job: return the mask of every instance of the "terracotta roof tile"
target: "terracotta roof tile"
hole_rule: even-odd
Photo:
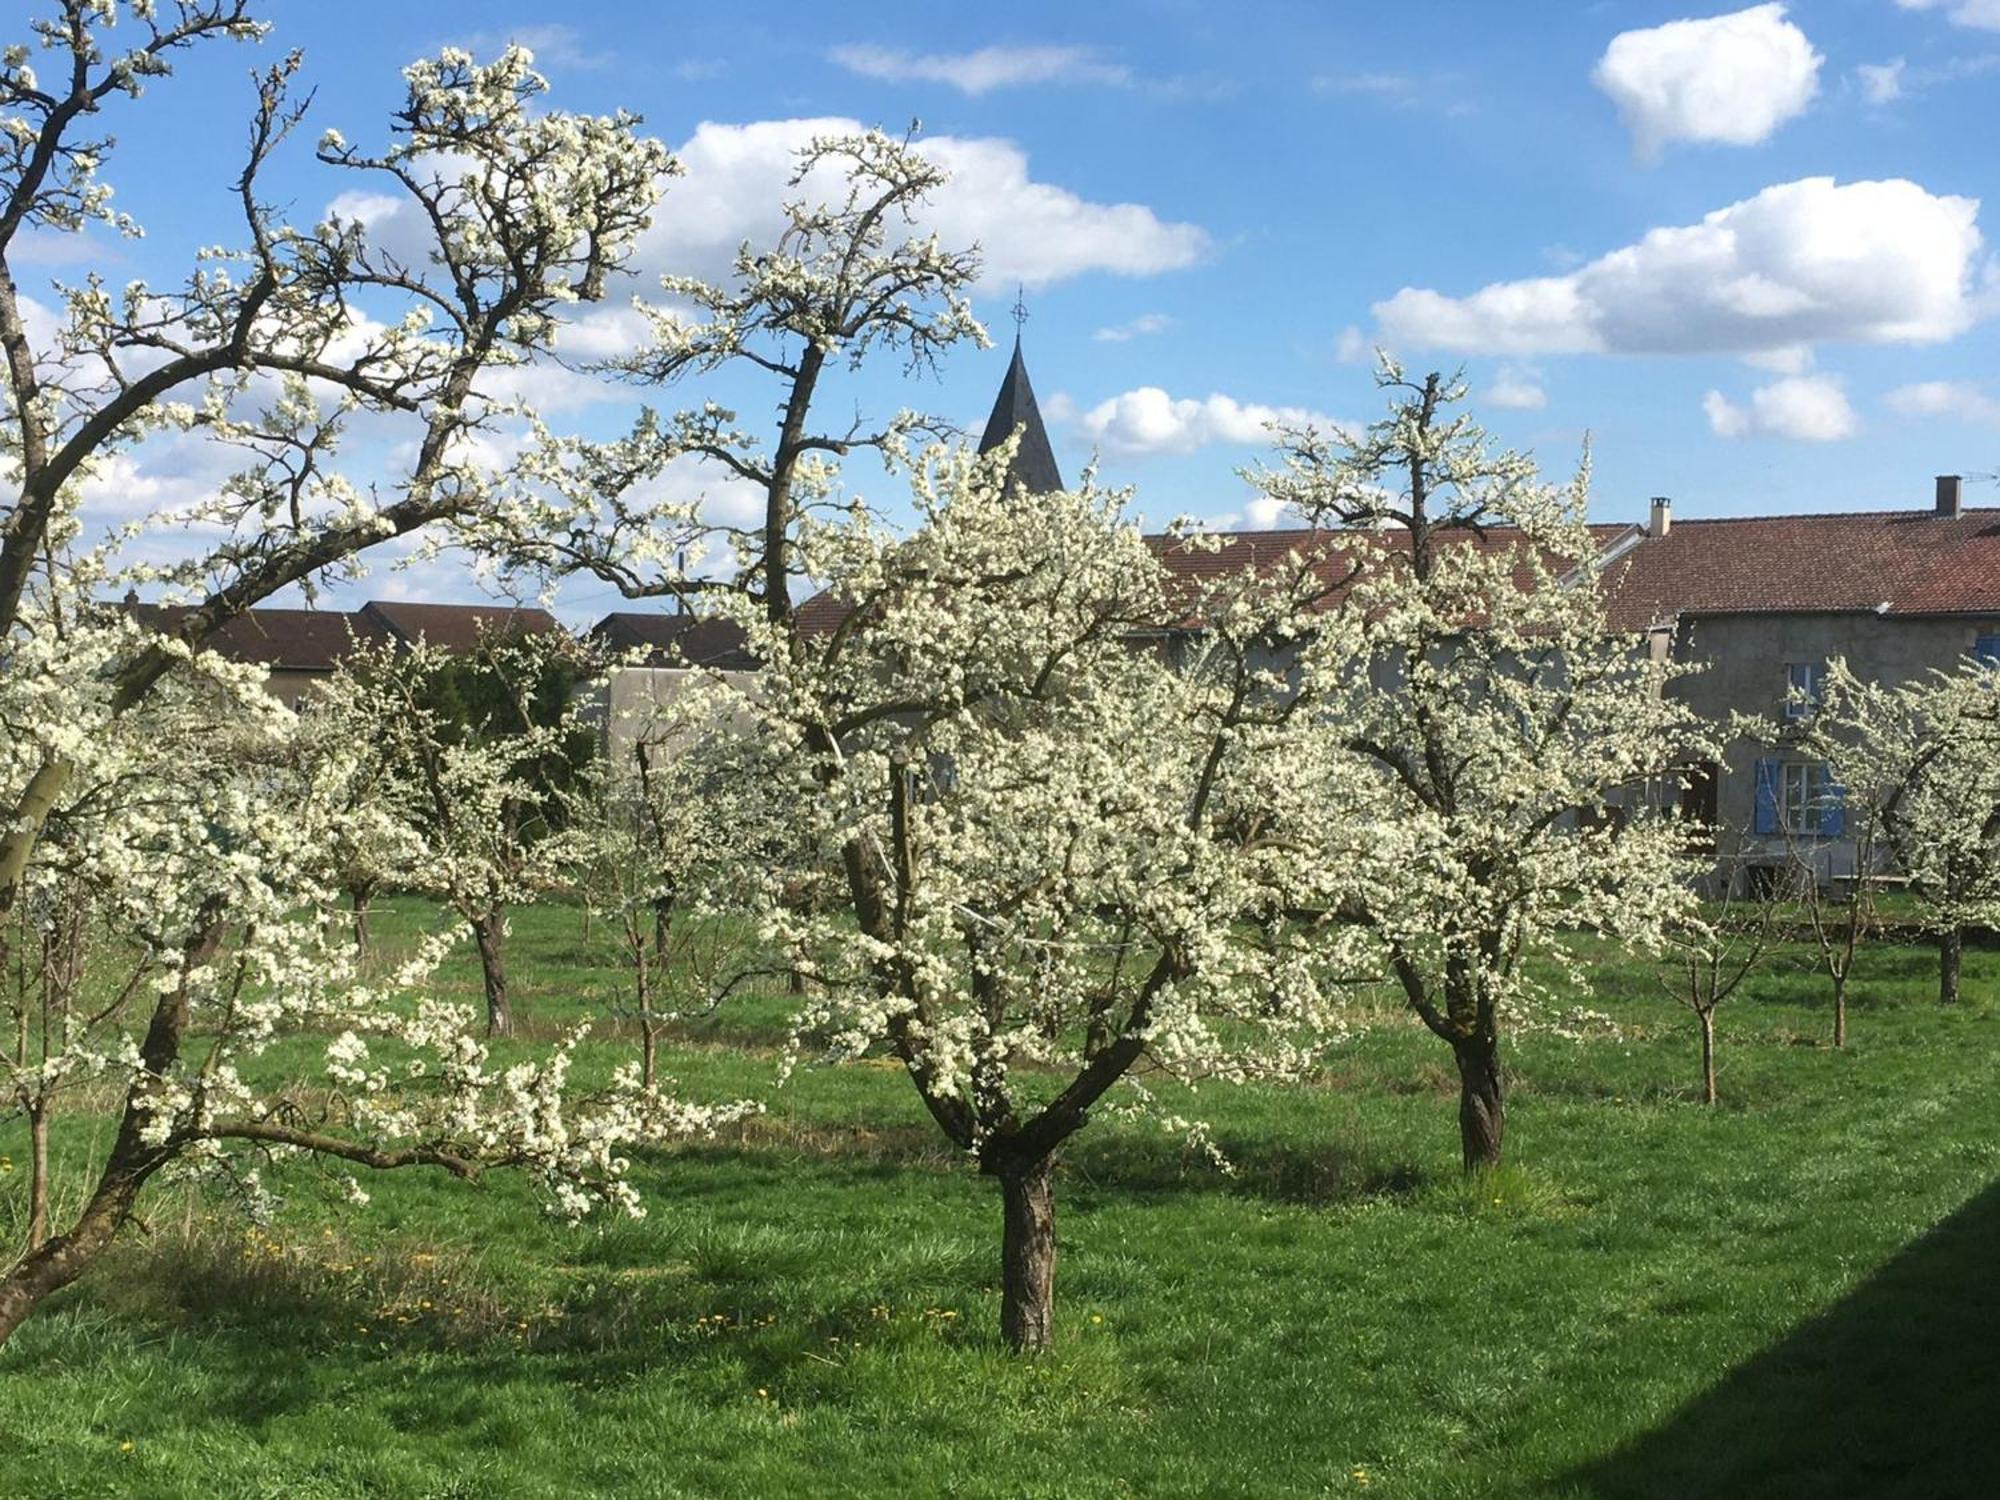
[[[1949,517],[1926,511],[1862,512],[1673,521],[1666,536],[1644,540],[1619,561],[1612,578],[1614,623],[1636,630],[1683,615],[1870,611],[1889,616],[2000,613],[2000,510],[1984,508]]]

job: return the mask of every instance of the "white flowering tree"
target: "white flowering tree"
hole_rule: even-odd
[[[302,63],[296,54],[259,74],[246,161],[237,185],[235,248],[212,249],[178,289],[131,281],[116,291],[95,273],[56,288],[52,304],[35,301],[17,275],[35,236],[77,234],[94,223],[136,235],[138,227],[112,211],[104,174],[114,150],[99,126],[168,77],[174,58],[193,47],[265,34],[252,0],[59,0],[0,53],[0,441],[8,477],[0,528],[0,638],[12,653],[32,579],[73,532],[79,487],[150,438],[202,436],[243,451],[243,471],[173,520],[189,523],[181,563],[133,569],[130,579],[166,581],[191,600],[172,633],[197,644],[233,615],[289,585],[312,582],[380,542],[497,502],[504,478],[479,460],[482,439],[504,423],[532,419],[494,377],[549,351],[562,310],[600,295],[647,222],[673,158],[625,115],[585,116],[547,109],[529,54],[516,47],[488,66],[455,49],[406,69],[407,96],[379,150],[326,133],[316,153],[339,189],[363,189],[420,226],[415,250],[383,248],[360,222],[335,216],[304,228],[285,223],[260,195],[260,176],[304,118],[289,90]],[[56,757],[0,793],[0,909],[18,894],[43,821],[62,795],[69,762]],[[340,437],[362,420],[397,435],[408,465],[364,488],[337,468]],[[103,688],[120,712],[140,701],[177,659],[164,642],[124,659]]]
[[[1303,680],[1321,729],[1364,774],[1343,774],[1325,789],[1323,830],[1314,863],[1328,881],[1328,905],[1374,936],[1380,958],[1421,1023],[1451,1048],[1459,1072],[1461,1156],[1468,1170],[1500,1161],[1504,1128],[1503,1032],[1536,1016],[1537,991],[1524,959],[1561,960],[1571,931],[1590,930],[1648,942],[1691,896],[1685,834],[1648,793],[1708,749],[1709,732],[1663,687],[1680,668],[1651,660],[1644,644],[1609,628],[1593,538],[1584,523],[1585,475],[1567,489],[1543,486],[1527,456],[1493,451],[1470,416],[1452,411],[1465,385],[1433,375],[1415,382],[1385,358],[1378,381],[1391,394],[1389,415],[1358,434],[1284,431],[1278,466],[1251,475],[1267,493],[1318,526],[1339,530],[1357,577],[1340,607],[1326,614],[1303,655]]]
[[[37,954],[38,966],[73,965],[52,984],[10,993],[30,1041],[0,1057],[0,1113],[52,1114],[74,1094],[117,1099],[115,1132],[93,1162],[79,1210],[63,1225],[49,1222],[45,1177],[31,1245],[0,1274],[0,1342],[50,1294],[85,1273],[129,1221],[148,1183],[175,1175],[222,1175],[257,1200],[273,1186],[264,1174],[304,1159],[346,1169],[436,1168],[464,1178],[505,1165],[536,1173],[558,1210],[575,1216],[603,1203],[636,1213],[622,1151],[636,1139],[705,1128],[716,1117],[643,1088],[633,1067],[599,1090],[576,1090],[570,1078],[574,1036],[543,1056],[501,1063],[478,1036],[476,1011],[427,999],[423,988],[445,945],[432,940],[378,982],[357,976],[351,945],[328,930],[339,897],[334,856],[352,768],[299,754],[296,719],[263,693],[255,673],[180,649],[176,670],[142,703],[119,713],[94,688],[135,652],[152,648],[132,620],[79,607],[56,623],[31,594],[25,614],[37,624],[0,681],[0,770],[15,778],[53,752],[72,766],[13,913],[45,913],[60,949]],[[321,1061],[307,1068],[267,1050],[279,1036],[319,1038]],[[97,1133],[77,1118],[78,1145]]]
[[[310,705],[314,739],[368,787],[354,802],[363,835],[381,842],[383,819],[392,821],[410,859],[393,880],[443,902],[465,923],[480,961],[489,1035],[513,1029],[505,952],[510,909],[565,885],[574,856],[567,835],[570,807],[596,739],[571,688],[581,670],[580,647],[571,637],[556,633],[485,637],[465,654],[423,643],[356,645]]]
[[[1161,565],[1111,497],[1096,491],[1009,498],[1006,447],[982,458],[939,450],[915,474],[916,529],[891,536],[862,516],[801,532],[799,556],[844,604],[824,630],[763,617],[755,600],[740,609],[769,669],[735,710],[754,716],[755,731],[737,741],[741,775],[775,787],[804,821],[802,848],[778,863],[754,853],[766,934],[776,948],[805,956],[813,986],[798,1015],[798,1038],[827,1038],[835,1058],[882,1051],[898,1059],[939,1130],[999,1183],[1003,1202],[1001,1331],[1016,1350],[1039,1351],[1053,1339],[1054,1169],[1064,1145],[1099,1112],[1149,1108],[1146,1078],[1229,1079],[1296,1072],[1333,1027],[1311,956],[1289,924],[1298,860],[1278,817],[1305,778],[1291,759],[1318,742],[1300,734],[1282,674],[1267,666],[1269,647],[1297,626],[1303,606],[1289,585],[1311,570],[1236,582],[1198,659],[1184,667],[1131,639],[1173,621]]]
[[[146,1185],[168,1171],[229,1171],[250,1188],[268,1163],[299,1155],[378,1168],[429,1165],[466,1176],[501,1162],[538,1170],[566,1209],[625,1200],[618,1148],[638,1130],[700,1123],[628,1082],[581,1114],[564,1104],[568,1053],[498,1067],[458,1011],[405,996],[432,955],[378,987],[355,983],[347,945],[328,945],[327,863],[345,801],[308,776],[283,721],[247,678],[194,650],[228,618],[289,584],[311,584],[375,544],[494,501],[503,478],[478,459],[485,435],[526,414],[495,376],[548,350],[562,309],[598,296],[644,226],[672,160],[625,116],[587,117],[550,110],[523,51],[483,67],[458,51],[410,67],[406,99],[377,151],[326,134],[317,153],[332,179],[394,199],[422,226],[416,253],[385,250],[359,222],[289,226],[259,195],[259,175],[300,124],[294,56],[259,74],[231,233],[176,290],[86,276],[39,302],[18,275],[35,240],[100,225],[136,233],[108,204],[106,122],[163,81],[186,49],[263,34],[249,0],[58,0],[0,58],[0,718],[0,945],[35,941],[34,965],[51,982],[9,992],[28,1025],[1,1059],[0,1104],[60,1132],[77,1089],[112,1101],[117,1124],[68,1223],[30,1214],[33,1246],[0,1273],[0,1339],[97,1259],[130,1219]],[[120,538],[182,562],[123,563],[80,542],[83,486],[160,438],[228,444],[245,456],[241,472],[184,512]],[[336,466],[343,430],[363,421],[409,462],[363,487]],[[186,602],[159,633],[92,604],[130,582],[162,584]],[[325,1069],[288,1073],[264,1045],[281,1030],[327,1037]]]
[[[2000,923],[2000,668],[1975,662],[1895,684],[1867,681],[1840,659],[1830,662],[1824,691],[1800,743],[1803,753],[1825,761],[1832,772],[1828,795],[1840,798],[1850,830],[1858,824],[1877,828],[1882,848],[1921,905],[1922,921],[1939,943],[1939,1001],[1958,1001],[1964,928]]]

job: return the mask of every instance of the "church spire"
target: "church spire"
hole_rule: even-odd
[[[1019,427],[1022,433],[1008,476],[1028,494],[1049,493],[1065,488],[1023,359],[1020,330],[1028,317],[1019,293],[1013,311],[1017,329],[1012,357],[979,445],[979,452],[988,452],[1007,440]]]

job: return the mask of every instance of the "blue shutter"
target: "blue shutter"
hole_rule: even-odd
[[[1754,765],[1754,795],[1753,832],[1760,835],[1776,834],[1779,828],[1778,802],[1779,798],[1780,762],[1774,759],[1759,759]]]
[[[1979,635],[1976,639],[1971,653],[1975,661],[1986,666],[2000,666],[2000,633]]]
[[[1845,790],[1833,777],[1832,767],[1822,766],[1821,801],[1818,809],[1817,830],[1822,836],[1843,837],[1845,830]]]

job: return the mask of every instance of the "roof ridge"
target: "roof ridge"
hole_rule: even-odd
[[[1766,513],[1752,515],[1688,517],[1676,515],[1672,518],[1672,527],[1738,524],[1752,522],[1776,522],[1800,520],[1857,519],[1960,520],[1979,515],[2000,516],[2000,507],[1974,507],[1966,506],[1955,516],[1942,516],[1933,510],[1913,508]]]

